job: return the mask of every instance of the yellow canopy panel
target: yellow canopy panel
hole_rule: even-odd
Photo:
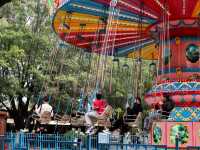
[[[154,44],[147,46],[143,48],[140,50],[135,51],[128,54],[128,58],[138,58],[140,55],[141,52],[141,57],[144,59],[150,60],[154,59],[158,59],[158,50],[159,49],[155,48],[155,44]]]

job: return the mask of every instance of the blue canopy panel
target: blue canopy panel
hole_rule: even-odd
[[[126,46],[125,47],[117,48],[115,50],[115,55],[118,56],[126,56],[130,53],[136,51],[145,47],[154,43],[155,43],[154,40],[148,39],[142,42],[140,42]]]

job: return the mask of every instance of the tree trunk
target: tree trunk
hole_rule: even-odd
[[[25,125],[25,121],[24,123],[25,118],[24,114],[19,112],[18,110],[16,113],[15,111],[15,114],[13,118],[14,118],[15,126],[15,130],[18,131],[21,129],[24,129]]]
[[[20,110],[14,110],[16,111],[12,111],[11,118],[15,119],[14,120],[15,126],[15,130],[18,131],[21,129],[24,129],[25,125],[25,121],[28,116],[28,115],[27,111],[24,112]]]
[[[12,119],[13,118],[15,123],[15,127],[16,131],[19,131],[20,129],[24,129],[25,125],[25,121],[28,116],[28,108],[25,106],[27,105],[22,102],[22,97],[24,97],[20,94],[19,93],[18,100],[18,108],[16,108],[14,101],[15,100],[11,100],[11,111],[10,115]]]

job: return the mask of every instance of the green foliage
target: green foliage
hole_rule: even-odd
[[[97,62],[99,55],[87,53],[70,45],[66,48],[59,47],[59,41],[51,29],[51,20],[46,5],[39,0],[33,1],[21,0],[17,0],[0,8],[1,19],[0,20],[0,91],[0,96],[9,101],[11,105],[11,109],[15,108],[21,108],[21,106],[13,106],[16,104],[12,102],[13,97],[26,96],[28,100],[26,104],[29,106],[37,102],[37,97],[45,95],[45,94],[52,95],[55,99],[52,104],[57,105],[60,100],[62,106],[71,105],[70,97],[79,97],[81,89],[86,89],[90,92],[94,89],[97,81],[96,76],[99,68]],[[122,102],[125,105],[128,93],[136,93],[132,92],[136,89],[136,81],[139,79],[135,73],[135,60],[129,59],[124,59],[120,58],[119,64],[113,62],[113,57],[106,57],[106,68],[103,73],[105,77],[103,91],[104,89],[104,96],[112,101],[118,108]],[[148,77],[148,62],[144,62],[142,71],[143,77],[140,85],[142,90],[144,91],[143,83]],[[60,108],[65,112],[66,108]],[[19,98],[15,100],[21,101]],[[23,103],[15,103],[20,105]],[[103,70],[99,70],[100,73]]]
[[[11,0],[1,0],[0,3],[0,7],[6,4],[7,3],[11,2]]]
[[[28,111],[28,107],[37,102],[36,98],[41,90],[44,82],[50,79],[50,74],[45,72],[46,71],[39,66],[46,68],[45,64],[48,64],[47,59],[49,56],[49,52],[53,45],[49,43],[49,27],[47,27],[47,23],[49,26],[50,20],[48,17],[48,12],[44,4],[39,5],[36,1],[17,0],[10,3],[0,8],[1,19],[0,20],[0,83],[0,101],[2,105],[8,104],[7,108],[11,116],[17,121],[16,125],[19,128],[23,127],[23,121],[25,116],[26,118]],[[23,95],[27,97],[27,102],[23,102],[22,99]]]

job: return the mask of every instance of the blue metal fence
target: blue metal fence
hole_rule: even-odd
[[[137,137],[135,136],[124,137],[126,136],[113,136],[106,134],[101,133],[97,136],[91,136],[75,135],[71,136],[56,134],[34,134],[14,133],[8,133],[4,136],[0,136],[0,149],[7,150],[61,150],[156,150],[167,149],[166,146],[162,145],[152,145],[141,143],[145,140],[141,140]]]
[[[191,146],[187,147],[187,150],[200,150],[200,147],[196,147]]]
[[[167,150],[167,147],[166,146],[158,145],[151,145],[135,144],[101,144],[100,146],[99,144],[98,150]]]
[[[82,146],[82,145],[81,141],[76,141],[69,137],[63,136],[65,135],[51,134],[27,134],[21,133],[13,134],[15,133],[10,133],[3,136],[1,136],[1,140],[0,141],[1,145],[1,149],[6,150],[17,150],[15,149],[24,150],[66,150],[81,150]]]

